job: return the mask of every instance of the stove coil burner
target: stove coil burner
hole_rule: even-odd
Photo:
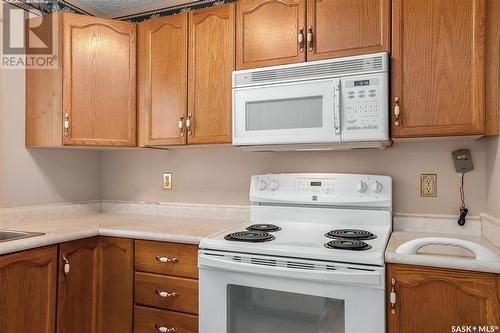
[[[255,224],[248,226],[246,229],[250,231],[254,231],[273,232],[280,231],[281,229],[281,228],[275,225],[271,224]]]
[[[254,242],[262,242],[274,240],[275,238],[274,236],[266,232],[254,231],[240,231],[242,232],[237,232],[229,234],[224,237],[227,240],[233,241]]]
[[[351,250],[359,251],[368,250],[372,248],[372,246],[362,241],[356,240],[341,239],[338,239],[330,241],[324,245],[328,248],[330,249]]]
[[[336,229],[338,230],[333,230],[324,235],[327,237],[336,239],[338,238],[352,240],[368,240],[375,239],[376,237],[377,236],[370,232],[365,230],[351,229]]]

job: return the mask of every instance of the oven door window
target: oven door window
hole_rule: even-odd
[[[272,290],[236,285],[227,285],[227,321],[228,333],[279,333],[283,332],[290,333],[345,333],[345,307],[344,300]]]

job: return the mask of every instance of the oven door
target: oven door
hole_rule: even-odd
[[[200,250],[199,261],[200,302],[199,307],[200,333],[375,333],[385,333],[384,267],[370,267],[326,262],[289,259],[205,250]]]
[[[233,89],[233,145],[239,146],[244,145],[327,143],[340,142],[340,116],[339,112],[340,94],[340,79],[335,79],[322,80]]]

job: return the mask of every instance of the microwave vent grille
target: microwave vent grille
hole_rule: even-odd
[[[353,75],[373,72],[377,72],[386,70],[386,64],[383,53],[375,56],[341,60],[337,59],[329,62],[308,63],[280,68],[264,69],[258,69],[235,74],[234,81],[234,87],[258,84],[271,84],[275,83],[311,79],[317,79],[333,77],[339,77],[343,75]]]

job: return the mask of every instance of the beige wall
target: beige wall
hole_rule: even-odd
[[[487,204],[486,211],[493,216],[500,219],[500,145],[498,137],[487,138],[486,149],[486,180]]]
[[[398,143],[393,147],[385,151],[310,152],[285,152],[267,153],[245,152],[230,147],[212,148],[202,148],[192,147],[169,150],[107,151],[102,154],[102,199],[227,204],[248,204],[249,177],[254,174],[284,172],[345,172],[386,174],[393,177],[394,185],[394,211],[402,213],[430,213],[457,214],[459,202],[459,176],[455,173],[451,156],[452,151],[459,148],[471,148],[476,170],[466,175],[466,196],[472,215],[485,211],[485,143],[483,139],[476,141],[458,141],[414,142]],[[438,198],[420,198],[419,193],[419,173],[438,173]],[[173,191],[162,191],[162,174],[165,170],[173,172]]]
[[[73,151],[56,149],[25,149],[24,144],[24,72],[20,70],[8,70],[0,69],[0,208],[8,207],[89,200],[95,200],[100,198],[100,152]]]

